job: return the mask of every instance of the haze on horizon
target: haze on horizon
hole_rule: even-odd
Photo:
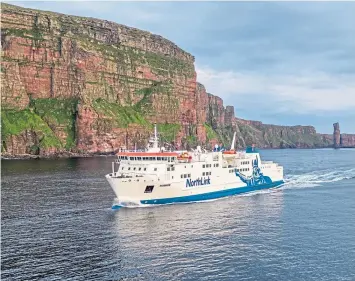
[[[25,7],[50,11],[73,15],[98,18],[112,21],[158,34],[170,40],[195,57],[196,61],[197,80],[206,86],[207,91],[222,98],[225,105],[234,105],[237,118],[259,120],[265,123],[281,125],[314,125],[319,133],[333,133],[333,122],[340,122],[341,133],[355,133],[355,127],[355,21],[355,2],[157,2],[94,2],[88,1],[58,2],[5,1],[8,3]]]

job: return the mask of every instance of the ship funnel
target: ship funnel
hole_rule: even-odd
[[[236,132],[234,132],[233,138],[231,146],[231,149],[229,150],[234,150],[235,148],[234,149],[235,145],[235,142]]]

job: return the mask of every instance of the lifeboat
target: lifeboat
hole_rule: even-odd
[[[192,160],[192,156],[191,156],[186,152],[185,152],[181,154],[176,158],[179,160],[190,161]]]
[[[231,150],[227,151],[223,151],[222,154],[236,154],[236,151],[234,150]]]

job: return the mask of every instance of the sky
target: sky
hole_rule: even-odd
[[[355,133],[355,2],[173,2],[107,2],[81,1],[69,2],[59,1],[55,2],[5,1],[25,7],[108,20],[145,30],[158,34],[172,41],[195,57],[195,65],[198,81],[205,85],[207,92],[222,97],[225,105],[234,105],[236,116],[244,119],[259,120],[267,124],[292,125],[314,125],[319,133],[333,133],[333,122],[340,122],[341,133]]]

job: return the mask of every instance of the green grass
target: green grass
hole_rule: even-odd
[[[207,141],[214,139],[218,139],[218,137],[217,133],[213,130],[211,126],[206,123],[205,122],[204,126],[206,130]]]
[[[105,116],[109,117],[114,121],[116,126],[126,128],[129,124],[133,123],[145,126],[150,126],[150,123],[147,121],[145,119],[141,113],[135,110],[135,108],[130,106],[122,106],[118,104],[109,102],[100,98],[93,101],[93,108],[99,113]]]
[[[193,135],[189,135],[191,136],[186,136],[186,140],[189,146],[192,147],[196,146],[197,142],[197,137]]]
[[[67,135],[65,146],[66,150],[75,147],[75,117],[78,100],[74,98],[68,99],[47,98],[45,99],[36,99],[31,101],[31,105],[34,109],[35,113],[41,117],[49,126],[54,127],[61,126],[65,127]]]
[[[35,131],[39,138],[39,148],[46,148],[53,147],[60,148],[63,146],[57,137],[56,137],[51,129],[46,122],[43,121],[40,116],[39,116],[29,109],[19,111],[11,109],[5,109],[3,108],[1,112],[1,125],[2,129],[1,134],[3,142],[11,135],[18,135],[26,130],[30,130]]]
[[[6,28],[4,31],[6,35],[11,35],[24,38],[37,40],[41,41],[43,40],[43,36],[39,29],[38,28],[30,29],[17,29]]]
[[[160,135],[161,140],[166,142],[170,142],[174,141],[181,128],[181,125],[179,124],[170,124],[167,123],[163,124],[157,124],[157,129]]]

